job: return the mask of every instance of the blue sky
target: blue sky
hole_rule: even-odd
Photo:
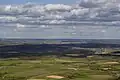
[[[45,3],[46,4],[51,3],[55,4],[53,3],[60,3],[71,4],[76,2],[78,0],[0,0],[0,4],[20,4],[29,2],[40,3]]]

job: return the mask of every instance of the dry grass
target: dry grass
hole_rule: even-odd
[[[102,64],[109,65],[115,65],[120,63],[118,62],[106,62]]]
[[[29,80],[47,80],[45,79],[26,79]]]
[[[58,79],[62,79],[66,77],[54,75],[49,75],[51,76],[46,76],[47,78]]]

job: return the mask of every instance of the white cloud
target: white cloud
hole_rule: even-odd
[[[24,28],[26,26],[18,23],[16,24],[17,28]]]
[[[71,6],[62,4],[47,4],[46,6],[45,4],[45,9],[48,10],[64,10],[62,11],[67,10],[71,10],[73,8]]]
[[[78,35],[82,32],[84,34],[93,35],[94,33],[98,34],[98,36],[103,34],[103,33],[108,35],[108,33],[111,28],[111,26],[118,27],[116,26],[120,26],[120,0],[82,0],[77,4],[76,5],[78,6],[73,5],[57,4],[48,4],[44,5],[34,4],[30,4],[12,5],[0,5],[0,26],[9,27],[4,29],[10,31],[14,30],[16,32],[19,30],[24,31],[31,30],[31,32],[38,29],[38,30],[47,29],[48,29],[49,26],[49,30],[59,32],[61,31],[63,33],[67,31],[68,31],[67,35],[72,30],[74,30],[75,34],[73,35],[80,36]],[[86,27],[82,29],[80,28],[84,26],[90,26],[89,29]],[[103,28],[106,26],[108,26],[108,28]],[[112,32],[116,32],[116,31],[113,27],[114,31]],[[10,28],[15,28],[11,30]],[[50,27],[51,26],[55,26],[54,27]],[[65,35],[67,34],[63,34],[61,35]],[[71,28],[69,27],[72,26]],[[96,27],[91,27],[94,26]],[[32,29],[35,28],[37,29]],[[63,27],[60,27],[61,26]],[[103,27],[100,27],[101,26]]]
[[[58,24],[60,23],[61,25],[61,19],[62,21],[64,25],[65,21],[70,23],[70,21],[75,23],[79,23],[77,22],[82,21],[89,20],[89,22],[87,21],[88,23],[93,21],[92,25],[93,24],[96,22],[94,22],[95,20],[98,25],[101,24],[103,25],[103,22],[106,26],[107,25],[109,24],[107,23],[113,21],[114,23],[110,23],[109,25],[115,25],[115,21],[117,21],[117,25],[119,24],[120,16],[120,1],[118,0],[116,0],[116,2],[112,0],[101,0],[103,1],[97,0],[82,0],[79,2],[79,6],[75,7],[74,5],[54,4],[39,5],[39,4],[15,5],[6,5],[0,6],[0,12],[2,19],[1,21],[11,22],[15,22],[19,23],[19,22],[23,24],[26,22],[26,24],[32,23],[30,24],[38,23],[47,22],[49,23],[45,23],[48,24],[54,21],[57,21],[53,24],[57,23]],[[85,5],[88,7],[84,7]],[[84,6],[83,5],[84,2]],[[50,22],[48,22],[49,20]],[[96,7],[97,6],[99,7]]]

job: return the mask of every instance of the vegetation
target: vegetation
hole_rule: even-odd
[[[13,58],[1,59],[0,62],[0,80],[32,80],[36,79],[41,80],[57,80],[59,79],[53,78],[49,78],[46,76],[54,75],[63,77],[63,78],[58,80],[62,80],[120,80],[120,59],[119,57],[113,58],[106,57],[94,56],[89,56],[86,58],[79,58],[63,57],[59,57],[59,58],[55,56],[44,56],[40,57],[27,57]]]

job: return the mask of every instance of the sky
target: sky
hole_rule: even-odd
[[[21,4],[29,2],[40,3],[48,4],[48,3],[53,4],[56,3],[54,4],[58,3],[56,4],[60,3],[69,4],[76,3],[77,0],[0,0],[0,4]]]
[[[120,39],[120,1],[118,0],[80,0],[77,4],[75,0],[28,0],[0,0],[0,38],[39,38],[37,39],[45,38],[47,39],[52,38],[56,39],[60,38],[73,39]],[[31,2],[34,1],[33,3],[38,3],[36,4],[28,3],[26,2]],[[53,4],[56,3],[58,4]],[[12,5],[15,4],[17,5]]]

